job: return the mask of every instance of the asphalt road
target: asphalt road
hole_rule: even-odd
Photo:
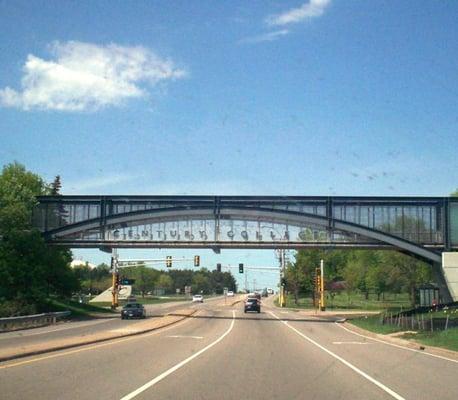
[[[458,362],[396,347],[356,335],[344,329],[341,324],[301,317],[298,313],[263,307],[262,313],[244,314],[241,304],[232,308],[216,302],[200,304],[198,314],[175,325],[150,333],[99,344],[12,361],[0,364],[0,387],[1,399],[175,399],[429,399],[456,399],[458,395]]]
[[[108,314],[103,318],[94,320],[62,322],[52,326],[9,332],[0,333],[0,350],[9,346],[23,346],[45,342],[50,340],[84,336],[107,330],[115,330],[137,322],[139,320],[120,320],[120,314]],[[160,317],[173,311],[189,307],[194,308],[197,306],[190,301],[181,301],[177,302],[171,302],[156,304],[146,304],[147,317],[151,318]],[[212,302],[220,300],[221,297],[206,299],[205,302]]]

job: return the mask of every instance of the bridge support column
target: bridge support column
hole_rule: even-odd
[[[438,275],[441,274],[442,283],[448,293],[449,299],[444,298],[444,301],[447,302],[458,301],[458,252],[442,252],[442,264]],[[439,279],[437,279],[442,294],[442,286],[439,281]],[[433,271],[437,270],[434,265]]]

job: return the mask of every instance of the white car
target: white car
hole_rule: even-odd
[[[227,294],[228,297],[234,297],[234,292],[232,291],[228,291]]]
[[[199,302],[203,303],[203,296],[201,295],[193,295],[192,302]]]

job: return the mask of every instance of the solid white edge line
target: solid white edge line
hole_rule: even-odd
[[[394,398],[398,400],[405,400],[405,398],[400,395],[389,388],[380,382],[370,376],[352,364],[336,354],[326,348],[304,334],[292,326],[288,324],[288,322],[283,320],[272,312],[268,312],[288,327],[305,339],[327,353],[363,377],[390,395]]]
[[[203,336],[198,336],[182,335],[170,335],[165,337],[172,338],[186,338],[199,339],[203,339]]]
[[[119,400],[128,400],[132,399],[144,391],[153,386],[171,374],[203,353],[221,341],[226,336],[232,331],[235,321],[235,312],[236,311],[232,310],[232,319],[230,327],[216,340],[194,354],[164,372],[148,382],[134,391],[124,396]]]
[[[347,328],[340,323],[335,323],[336,325],[345,330],[355,335],[381,343],[387,345],[406,350],[414,352],[427,356],[429,356],[455,363],[458,363],[458,361],[443,356],[437,355],[423,351],[418,350],[399,345],[392,343],[387,342],[383,340],[364,335],[353,331]]]

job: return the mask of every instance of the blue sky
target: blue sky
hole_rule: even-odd
[[[256,194],[313,195],[447,195],[458,186],[457,150],[458,140],[458,3],[452,0],[418,1],[269,0],[265,1],[158,1],[154,2],[96,1],[4,1],[0,3],[0,139],[0,164],[17,160],[49,180],[60,173],[65,194]],[[220,256],[204,253],[209,266],[221,261],[235,265],[243,257],[255,266],[276,263],[271,252],[223,252]],[[96,251],[79,251],[75,254],[99,262],[107,257]]]

